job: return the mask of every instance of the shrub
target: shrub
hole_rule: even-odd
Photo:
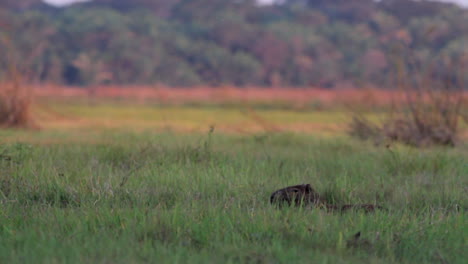
[[[399,98],[393,98],[392,107],[387,113],[382,124],[377,124],[360,115],[354,115],[349,131],[350,135],[362,139],[373,139],[377,144],[386,141],[395,141],[414,146],[420,147],[432,145],[443,145],[452,146],[456,144],[459,131],[459,120],[467,118],[463,115],[465,99],[464,86],[465,85],[463,61],[457,61],[453,59],[441,58],[430,65],[425,67],[419,67],[417,62],[407,53],[404,59],[396,59],[396,84],[399,90]],[[410,69],[404,65],[412,65]]]
[[[20,85],[19,83],[11,82],[0,83],[0,126],[5,127],[29,127],[33,126],[33,122],[31,120],[31,93],[30,89]]]
[[[35,127],[32,121],[31,114],[32,92],[31,87],[23,85],[21,81],[21,75],[18,70],[15,61],[7,54],[4,67],[8,69],[7,74],[2,81],[0,78],[0,127]],[[13,50],[11,45],[7,37],[0,35],[0,46],[6,47],[11,50]]]

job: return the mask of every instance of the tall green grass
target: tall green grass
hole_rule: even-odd
[[[39,144],[11,143],[0,145],[0,263],[136,263],[140,262],[173,263],[465,263],[468,258],[467,241],[468,236],[467,201],[468,172],[467,149],[463,146],[453,149],[438,148],[422,150],[396,146],[390,150],[356,142],[345,138],[324,139],[291,134],[245,136],[162,134],[125,134],[111,133],[103,136],[108,143]],[[275,208],[269,204],[269,195],[276,189],[299,183],[308,183],[335,203],[378,203],[389,210],[369,214],[351,212],[342,214],[307,208]],[[358,231],[369,243],[361,248],[347,247],[347,240]]]

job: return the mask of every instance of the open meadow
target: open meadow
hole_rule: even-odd
[[[34,106],[34,114],[42,129],[35,131],[1,130],[0,155],[0,263],[253,263],[465,263],[468,258],[468,195],[468,149],[465,142],[451,149],[439,147],[419,149],[395,145],[388,147],[357,141],[346,136],[347,114],[341,111],[290,110],[286,109],[257,109],[226,107],[135,105],[120,103],[91,104],[56,102]],[[314,208],[277,208],[269,204],[270,193],[280,188],[308,182],[331,203],[338,205],[364,203],[379,204],[386,209],[368,214],[358,211],[340,213]],[[355,241],[351,237],[361,231],[361,237]]]
[[[1,0],[0,5],[0,201],[0,264],[126,263],[251,263],[262,264],[327,263],[359,264],[363,263],[468,264],[468,11],[467,0],[61,0]]]

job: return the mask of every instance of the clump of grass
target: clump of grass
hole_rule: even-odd
[[[207,162],[213,159],[212,142],[212,136],[214,132],[215,128],[214,126],[210,126],[205,138],[195,146],[189,145],[183,146],[180,151],[178,155],[178,160],[182,162],[187,162],[200,163]]]
[[[355,115],[357,116],[353,116],[352,122],[350,122],[349,127],[349,134],[354,137],[362,140],[366,140],[370,138],[375,139],[379,138],[382,132],[380,127],[377,125],[369,121],[369,120],[362,116],[359,116]]]

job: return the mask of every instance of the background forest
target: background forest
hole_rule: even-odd
[[[225,85],[286,86],[290,87],[313,86],[325,88],[370,86],[391,87],[390,81],[396,79],[391,73],[396,58],[405,53],[397,48],[402,46],[412,51],[411,65],[430,64],[440,68],[437,72],[449,75],[454,66],[467,61],[468,41],[468,11],[452,4],[426,1],[396,0],[288,0],[272,5],[260,5],[252,0],[100,0],[58,8],[47,5],[39,0],[1,0],[0,5],[0,48],[3,58],[0,62],[0,78],[5,78],[8,66],[13,60],[30,82],[81,86],[107,84],[162,84],[170,86]]]

